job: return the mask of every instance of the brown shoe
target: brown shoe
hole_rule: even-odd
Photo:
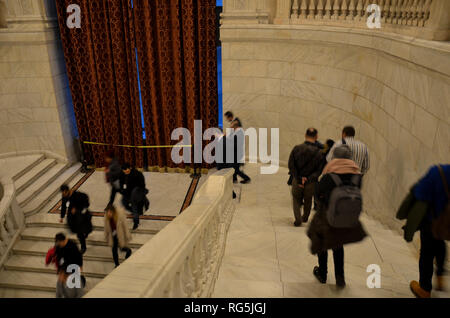
[[[436,290],[439,291],[445,291],[444,276],[436,276]]]
[[[410,286],[410,288],[413,294],[418,298],[430,298],[431,294],[431,293],[426,291],[420,286],[419,282],[415,281],[411,281]]]

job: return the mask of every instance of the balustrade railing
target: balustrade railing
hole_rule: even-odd
[[[310,23],[311,21],[322,22],[335,22],[351,24],[358,24],[365,26],[370,14],[367,9],[369,5],[376,4],[380,9],[380,14],[381,22],[396,25],[423,27],[430,16],[430,11],[432,0],[287,0],[290,4],[290,10],[289,14],[290,24],[295,24]],[[284,0],[278,1],[283,2]]]
[[[335,26],[368,29],[368,21],[379,20],[379,25],[373,28],[383,31],[403,34],[433,40],[450,40],[450,0],[444,0],[277,0],[276,16],[273,24],[290,25],[318,25]]]
[[[13,245],[15,242],[24,226],[24,215],[16,200],[15,191],[13,180],[8,177],[0,179],[0,182],[3,188],[3,197],[0,202],[0,269],[8,257]]]
[[[214,288],[225,247],[225,241],[235,207],[232,198],[232,178],[233,172],[229,170],[222,170],[208,178],[199,190],[190,206],[179,216],[137,251],[126,261],[91,290],[85,297],[101,298],[130,297],[211,297]]]

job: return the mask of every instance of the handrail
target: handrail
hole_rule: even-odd
[[[235,207],[232,198],[232,171],[228,169],[220,171],[209,177],[199,190],[190,206],[179,216],[137,251],[128,259],[91,290],[85,297],[89,298],[158,297],[211,297],[224,251],[227,233]]]
[[[4,195],[0,202],[0,269],[8,257],[8,256],[16,240],[19,236],[25,224],[24,219],[24,215],[16,199],[14,181],[9,177],[2,177],[0,181],[4,191]]]

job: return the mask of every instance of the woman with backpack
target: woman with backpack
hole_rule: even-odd
[[[132,250],[127,246],[131,240],[131,234],[127,227],[126,221],[126,217],[125,213],[122,209],[118,209],[113,205],[108,205],[105,211],[105,217],[104,230],[105,238],[108,243],[112,248],[112,252],[115,265],[119,266],[118,248],[120,248],[122,252],[126,252],[125,260],[126,259],[131,256]]]
[[[316,194],[319,201],[319,208],[312,221],[307,233],[308,236],[311,240],[311,252],[318,255],[319,266],[314,267],[313,273],[320,283],[325,284],[327,279],[328,250],[332,249],[334,258],[336,285],[341,288],[345,287],[344,266],[344,252],[343,245],[361,241],[365,238],[366,234],[359,220],[359,215],[362,209],[362,203],[360,190],[361,186],[361,177],[360,170],[357,164],[351,160],[352,155],[350,149],[346,144],[335,148],[333,158],[325,167],[323,171],[323,176],[319,182],[316,189]]]

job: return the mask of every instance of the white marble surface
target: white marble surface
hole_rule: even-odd
[[[149,172],[144,172],[144,176],[146,180],[146,185],[150,192],[147,196],[150,201],[150,209],[144,214],[174,216],[178,215],[192,180],[188,174]],[[84,192],[90,196],[91,210],[97,212],[103,211],[109,201],[110,191],[110,186],[105,181],[105,173],[101,171],[96,171],[78,190]],[[122,196],[118,193],[116,196],[115,204],[121,204]]]
[[[299,25],[250,25],[226,24],[221,27],[221,35],[223,55],[223,89],[224,111],[231,110],[241,119],[245,128],[279,128],[280,163],[286,167],[290,152],[295,145],[303,142],[306,129],[310,127],[318,128],[320,141],[328,139],[339,140],[343,126],[353,125],[357,132],[356,137],[367,144],[371,154],[371,164],[365,188],[367,213],[394,228],[396,223],[393,217],[396,209],[412,184],[433,164],[449,162],[450,154],[449,140],[450,134],[450,46],[448,42],[420,41],[398,35],[334,27]]]
[[[277,175],[260,175],[258,165],[247,164],[244,169],[252,178],[252,183],[243,186],[241,203],[237,205],[236,211],[230,227],[224,256],[213,296],[226,298],[237,297],[292,297],[296,298],[313,297],[412,297],[409,287],[409,280],[418,279],[418,252],[411,244],[407,244],[401,236],[385,228],[379,223],[364,214],[361,219],[369,236],[362,242],[345,246],[345,272],[347,287],[343,290],[338,290],[335,285],[332,253],[329,253],[328,280],[326,285],[319,284],[312,273],[313,267],[317,265],[317,257],[311,254],[309,248],[310,241],[306,234],[307,224],[299,228],[293,226],[294,219],[291,204],[290,188],[286,183],[288,178],[287,169],[282,167]],[[381,289],[369,289],[366,284],[367,276],[366,269],[369,264],[378,264],[381,269]],[[433,297],[450,297],[450,291],[446,293],[434,292]]]

